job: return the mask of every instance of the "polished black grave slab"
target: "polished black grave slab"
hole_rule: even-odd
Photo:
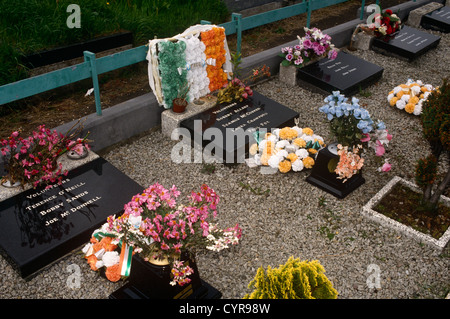
[[[436,47],[440,41],[440,37],[408,26],[403,26],[401,30],[392,37],[382,39],[378,38],[374,39],[372,47],[374,51],[389,55],[394,55],[411,61],[426,53],[428,51]]]
[[[0,202],[0,250],[2,254],[20,274],[24,279],[29,279],[40,270],[51,264],[89,241],[93,231],[104,223],[109,215],[120,214],[123,210],[124,205],[136,194],[142,191],[142,187],[101,157],[70,171],[61,185],[54,185],[51,189],[40,188],[27,190]]]
[[[339,52],[337,58],[333,60],[325,58],[299,69],[297,75],[300,85],[305,86],[314,91],[317,91],[321,93],[328,94],[334,91],[339,91],[345,95],[350,95],[357,92],[361,89],[363,89],[377,81],[381,78],[384,69],[381,67],[352,55],[345,52]]]
[[[188,257],[184,254],[181,255],[185,265],[189,265],[193,270],[193,274],[188,277],[192,280],[188,284],[181,286],[177,285],[173,286],[168,283],[172,280],[171,268],[168,266],[153,265],[135,254],[132,259],[130,275],[126,284],[111,294],[108,299],[217,299],[221,298],[222,293],[208,283],[201,279],[197,265],[194,259]]]
[[[185,120],[180,123],[180,128],[185,130],[183,135],[188,135],[194,144],[202,146],[203,150],[207,149],[208,153],[215,154],[216,159],[221,160],[226,164],[243,163],[248,150],[249,145],[257,140],[254,139],[254,132],[259,129],[270,133],[271,129],[294,125],[294,119],[300,115],[297,112],[255,91],[252,97],[242,102],[218,105],[206,111]]]
[[[427,14],[422,17],[421,22],[421,26],[426,29],[430,29],[438,31],[445,33],[450,33],[450,6],[444,6],[439,9]]]
[[[338,162],[339,156],[337,152],[336,142],[322,149],[318,153],[315,164],[312,169],[310,174],[306,179],[307,182],[327,192],[340,199],[344,198],[360,186],[366,182],[362,175],[361,171],[354,175],[345,182],[337,178],[338,176],[333,170],[331,173],[329,169],[330,165],[330,161]]]

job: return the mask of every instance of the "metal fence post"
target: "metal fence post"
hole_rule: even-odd
[[[313,0],[308,0],[306,1],[307,17],[307,28],[310,28],[310,24],[312,11],[312,7],[311,2]]]
[[[99,87],[97,70],[96,65],[96,59],[95,54],[89,51],[84,51],[83,53],[85,61],[89,63],[90,64],[90,68],[93,85],[95,98],[96,110],[97,115],[102,115],[101,103],[100,98],[100,91]]]
[[[236,26],[237,44],[236,52],[239,56],[241,50],[242,32],[242,15],[237,13],[232,13],[232,21],[234,21]]]

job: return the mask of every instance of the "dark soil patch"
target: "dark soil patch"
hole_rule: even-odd
[[[392,189],[374,208],[374,210],[390,218],[408,226],[409,226],[418,231],[431,236],[436,239],[440,238],[450,226],[450,207],[440,204],[435,212],[426,209],[422,203],[422,195],[399,183],[392,188]]]

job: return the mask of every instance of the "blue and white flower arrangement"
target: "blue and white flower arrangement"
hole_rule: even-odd
[[[375,155],[380,157],[385,154],[385,146],[387,146],[392,138],[388,131],[384,122],[380,120],[374,121],[371,117],[369,111],[361,107],[357,98],[353,97],[350,100],[338,91],[333,91],[331,95],[327,96],[324,100],[326,104],[319,108],[319,111],[325,114],[330,124],[330,129],[332,133],[336,138],[339,146],[356,147],[362,149],[362,146],[366,146],[375,150]]]

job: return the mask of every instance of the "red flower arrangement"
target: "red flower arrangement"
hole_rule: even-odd
[[[375,23],[370,25],[369,24],[369,28],[373,30],[376,37],[380,37],[389,36],[393,34],[399,30],[401,26],[401,22],[400,18],[389,9],[388,9],[383,12],[375,17]]]

